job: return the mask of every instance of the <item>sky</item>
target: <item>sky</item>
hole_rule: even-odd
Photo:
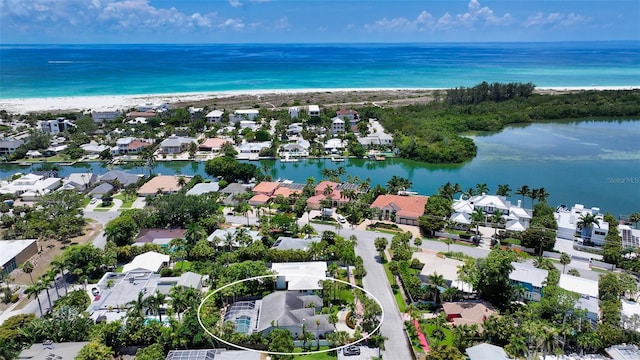
[[[204,0],[0,0],[0,44],[46,44],[167,43],[326,43],[359,42],[484,42],[640,40],[640,0],[580,0],[499,0],[495,1],[475,0],[404,1],[382,0]]]

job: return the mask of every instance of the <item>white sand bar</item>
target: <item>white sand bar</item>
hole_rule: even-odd
[[[216,98],[243,95],[250,95],[259,96],[263,94],[291,94],[317,92],[341,92],[364,91],[413,90],[442,90],[444,89],[421,88],[349,88],[327,89],[317,89],[267,90],[247,90],[212,92],[135,95],[74,96],[66,97],[26,98],[16,98],[0,99],[0,110],[4,110],[10,113],[25,114],[33,112],[78,111],[98,111],[119,109],[124,110],[131,108],[143,103],[154,102],[152,103],[163,102],[172,103],[194,101],[199,101]],[[538,92],[555,91],[599,90],[619,90],[640,88],[639,86],[581,87],[558,87],[536,88]]]

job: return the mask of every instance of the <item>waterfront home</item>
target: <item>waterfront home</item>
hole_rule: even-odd
[[[347,203],[352,200],[342,197],[342,190],[353,190],[357,193],[359,189],[358,185],[349,183],[338,183],[330,181],[322,181],[315,187],[314,194],[316,194],[307,199],[307,206],[315,210],[319,210],[321,206],[320,205],[323,200],[328,198],[331,202],[331,206],[334,207]]]
[[[204,182],[206,183],[201,183],[195,184],[192,188],[187,191],[186,195],[194,195],[196,196],[205,194],[210,193],[218,192],[219,190],[219,186],[218,182]]]
[[[132,137],[126,137],[117,139],[116,143],[117,151],[120,154],[138,153],[146,147],[154,145],[151,141],[147,141],[145,140]]]
[[[0,194],[10,194],[19,197],[24,201],[38,201],[41,197],[54,191],[62,186],[62,178],[50,177],[47,178],[41,175],[31,174],[26,174],[10,182],[4,181],[0,182]]]
[[[377,120],[373,119],[369,119],[368,126],[368,134],[359,134],[358,138],[358,142],[365,147],[373,145],[384,146],[391,146],[393,142],[393,135],[386,133],[383,127]]]
[[[250,142],[252,143],[247,142],[243,143],[237,147],[238,155],[236,156],[238,159],[251,160],[256,160],[259,158],[259,154],[262,149],[267,149],[271,147],[271,141],[266,141],[264,142]]]
[[[236,195],[249,192],[251,187],[250,185],[246,184],[235,183],[231,183],[224,188],[219,191],[225,197],[223,203],[228,206],[234,206],[239,202],[235,199]]]
[[[147,243],[157,244],[164,248],[168,248],[172,239],[185,239],[185,229],[141,229],[139,233],[136,237],[133,244],[135,246],[142,246]]]
[[[92,155],[97,155],[101,153],[106,150],[109,150],[110,154],[112,152],[110,147],[106,145],[99,145],[94,142],[92,143],[80,145],[80,149],[81,147],[87,154]]]
[[[618,225],[618,230],[621,237],[622,243],[622,249],[633,248],[640,248],[640,229],[635,229],[628,225],[624,224]]]
[[[309,117],[319,117],[320,115],[320,109],[318,105],[308,105],[308,113]]]
[[[300,138],[294,143],[288,143],[280,146],[279,151],[279,156],[300,157],[305,157],[309,155],[309,150],[311,146],[309,141]]]
[[[184,186],[180,184],[180,178],[184,179],[185,184],[191,180],[191,177],[179,176],[159,175],[154,177],[138,189],[137,194],[144,197],[159,194],[176,193]]]
[[[75,123],[63,117],[59,117],[59,118],[51,120],[41,120],[37,122],[39,129],[43,132],[50,135],[56,135],[63,132],[67,129],[76,127]]]
[[[324,144],[324,149],[326,153],[331,153],[333,154],[341,152],[346,148],[347,144],[347,141],[336,138],[332,138],[327,140]]]
[[[98,182],[104,183],[105,182],[112,183],[112,184],[117,182],[121,187],[126,187],[132,184],[137,184],[139,180],[145,176],[141,174],[133,174],[120,170],[112,170],[98,178]]]
[[[19,139],[2,139],[4,140],[0,140],[0,156],[7,156],[11,154],[20,146],[24,144],[24,141]]]
[[[510,272],[509,277],[511,284],[522,288],[523,292],[522,296],[524,299],[532,301],[540,301],[542,294],[542,288],[545,284],[548,275],[548,271],[543,269],[539,269],[528,263],[512,262],[511,264],[514,269]]]
[[[493,306],[489,303],[485,301],[481,302],[462,301],[460,302],[446,302],[441,305],[447,317],[447,320],[455,326],[462,325],[468,325],[477,324],[481,330],[482,328],[482,324],[490,317],[496,313]]]
[[[122,115],[122,113],[120,110],[112,109],[113,110],[92,111],[91,114],[92,120],[96,123],[101,123],[105,121],[110,121],[114,120]]]
[[[217,138],[208,138],[204,140],[200,145],[199,143],[198,149],[199,151],[210,152],[220,152],[223,145],[227,143],[231,143],[231,140],[226,138],[219,138],[215,137]]]
[[[253,206],[262,205],[268,202],[272,198],[273,194],[280,184],[277,182],[271,182],[263,181],[256,185],[252,190],[254,196],[249,200],[249,204]]]
[[[423,215],[424,213],[425,206],[428,200],[427,196],[414,195],[410,196],[386,194],[388,195],[381,195],[369,206],[372,208],[376,208],[380,210],[380,219],[392,221],[400,224],[413,225],[417,226],[419,217]]]
[[[205,115],[205,120],[209,123],[217,123],[221,122],[223,118],[224,112],[223,110],[214,110]]]
[[[137,110],[141,112],[161,112],[168,111],[169,109],[169,104],[166,102],[157,102],[153,103],[151,102],[147,102],[138,105]]]
[[[605,238],[608,232],[608,223],[604,221],[604,217],[599,208],[593,207],[589,209],[585,208],[583,204],[575,204],[571,209],[561,206],[556,209],[554,216],[558,224],[557,237],[563,239],[574,240],[576,236],[579,236],[583,242],[591,242],[592,244],[600,246],[604,244]],[[578,223],[586,216],[594,216],[598,223],[578,229]]]
[[[327,279],[327,263],[323,261],[315,261],[311,262],[296,262],[274,263],[270,266],[274,274],[277,274],[276,287],[277,290],[287,290],[291,292],[295,292],[308,295],[322,290],[321,281]]]
[[[78,191],[83,191],[85,190],[97,182],[98,178],[96,174],[92,173],[73,173],[63,180],[63,186],[69,187],[68,186],[72,187]]]
[[[465,199],[462,194],[459,199],[454,201],[452,205],[453,213],[449,219],[455,221],[457,218],[461,224],[470,224],[471,214],[478,209],[480,210],[488,217],[494,214],[498,210],[502,212],[502,216],[505,221],[505,229],[512,231],[522,231],[528,228],[532,215],[532,211],[523,208],[521,200],[518,200],[517,205],[514,205],[503,196],[493,195],[489,195],[484,193]]]
[[[88,193],[91,198],[100,199],[106,194],[111,193],[113,193],[114,189],[114,186],[109,183],[104,182],[106,183],[102,183],[94,188]]]
[[[179,154],[188,150],[191,143],[197,144],[196,139],[189,137],[185,137],[177,136],[173,135],[164,140],[160,144],[160,148],[163,154]]]
[[[0,240],[0,275],[7,275],[14,270],[21,266],[25,262],[38,253],[37,241],[34,239],[29,239],[25,240]]]
[[[237,109],[239,110],[235,110],[233,114],[230,114],[229,118],[230,122],[234,122],[235,123],[240,121],[245,120],[253,121],[258,117],[259,111],[255,109]]]
[[[580,295],[578,302],[573,306],[577,309],[587,310],[587,317],[594,326],[598,323],[600,310],[599,307],[599,294],[598,281],[574,276],[566,274],[561,274],[559,279],[558,286],[563,289]]]
[[[345,121],[339,117],[335,117],[331,119],[331,130],[332,134],[336,134],[345,132]]]

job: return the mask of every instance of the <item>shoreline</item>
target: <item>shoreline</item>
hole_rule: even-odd
[[[312,89],[278,89],[217,91],[207,92],[142,94],[128,95],[108,95],[26,98],[12,98],[0,99],[0,109],[12,114],[21,114],[50,112],[81,111],[104,111],[125,110],[147,102],[165,102],[172,104],[191,102],[199,102],[222,98],[230,98],[238,96],[255,96],[259,101],[261,96],[272,95],[290,96],[317,93],[336,93],[393,92],[408,91],[416,93],[426,93],[437,91],[448,90],[445,88],[316,88]],[[550,94],[566,92],[595,90],[599,91],[608,90],[628,90],[639,89],[640,85],[630,85],[628,86],[615,86],[537,87],[535,92],[543,94]]]

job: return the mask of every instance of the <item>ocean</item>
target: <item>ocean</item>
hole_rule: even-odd
[[[81,96],[181,93],[250,90],[366,88],[445,88],[474,85],[481,82],[531,82],[540,87],[640,86],[640,41],[620,42],[512,43],[398,44],[235,44],[171,45],[20,45],[0,44],[0,99]]]

